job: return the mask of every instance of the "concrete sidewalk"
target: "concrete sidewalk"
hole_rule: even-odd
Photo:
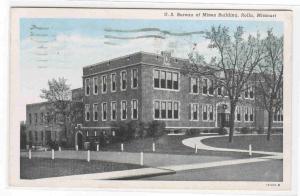
[[[203,136],[201,137],[195,137],[182,140],[183,145],[193,148],[195,148],[196,145],[198,149],[205,150],[215,151],[228,152],[236,152],[249,153],[249,150],[236,149],[222,148],[214,147],[206,145],[201,141],[208,138],[212,138],[223,137],[225,136]],[[252,151],[252,153],[259,154],[268,155],[266,156],[271,156],[277,159],[282,159],[282,153],[276,152],[258,151]]]

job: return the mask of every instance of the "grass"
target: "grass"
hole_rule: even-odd
[[[34,179],[52,177],[64,176],[81,174],[98,173],[102,172],[115,171],[132,169],[141,168],[141,166],[137,165],[121,163],[108,162],[102,161],[92,161],[88,162],[84,160],[56,159],[55,160],[44,158],[33,158],[30,160],[27,158],[20,158],[20,179]]]
[[[240,136],[234,136],[232,144],[228,142],[228,136],[226,137],[210,138],[202,140],[203,143],[210,146],[224,148],[238,149],[242,149],[246,150],[249,149],[249,144],[253,145],[252,146],[252,150],[257,151],[279,152],[283,152],[283,139],[282,135],[274,135],[272,136],[270,141],[267,141],[266,135],[244,135]]]
[[[202,156],[202,155],[209,156],[222,156],[238,158],[248,158],[248,154],[237,152],[228,152],[214,151],[202,150],[198,149],[198,153],[196,154],[194,149],[186,146],[182,144],[182,140],[188,138],[194,137],[198,137],[201,135],[190,136],[192,135],[164,135],[158,139],[155,143],[156,143],[156,149],[155,153],[168,154],[191,155],[197,155]],[[152,148],[153,138],[145,138],[143,139],[136,139],[129,141],[124,142],[124,151],[129,152],[152,152]],[[101,151],[120,151],[121,143],[113,143],[101,148]],[[225,137],[225,143],[228,143],[227,138],[229,137]],[[259,156],[261,155],[253,154],[253,156]]]

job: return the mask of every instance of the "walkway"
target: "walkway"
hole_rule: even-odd
[[[259,151],[252,151],[252,153],[264,154],[264,157],[253,158],[235,159],[231,157],[206,156],[192,155],[159,154],[157,153],[144,153],[144,157],[143,161],[144,165],[149,167],[145,168],[135,169],[129,170],[90,174],[56,177],[44,179],[37,179],[38,181],[51,180],[57,181],[58,180],[101,180],[124,179],[134,179],[152,176],[163,175],[169,175],[181,171],[193,170],[197,169],[227,166],[269,161],[276,159],[282,159],[282,153]],[[110,152],[104,151],[96,152],[92,151],[91,154],[91,160],[97,160],[122,163],[140,164],[140,153],[126,152]],[[185,145],[191,148],[195,148],[195,144],[198,149],[204,150],[238,152],[248,153],[248,151],[246,150],[219,148],[208,146],[202,143],[202,140],[214,137],[225,137],[223,136],[203,136],[201,137],[197,137],[185,139],[181,142]],[[85,160],[87,157],[87,151],[55,151],[55,158],[70,159],[78,159]],[[33,152],[31,157],[38,157],[51,158],[51,152]],[[21,152],[22,157],[28,157],[28,152]]]

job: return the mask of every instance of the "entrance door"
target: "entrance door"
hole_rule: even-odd
[[[47,131],[49,130],[45,131],[45,142],[47,146],[51,140],[51,131]]]
[[[217,123],[218,127],[228,127],[229,125],[229,120],[230,114],[226,113],[218,113],[217,119],[218,119]]]
[[[77,133],[77,141],[78,149],[83,149],[83,137],[81,133]]]

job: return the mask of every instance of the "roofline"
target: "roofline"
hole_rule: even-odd
[[[139,51],[134,53],[133,53],[118,57],[109,59],[107,60],[101,61],[97,63],[92,64],[84,66],[82,67],[84,68],[88,68],[102,64],[107,63],[111,61],[113,61],[124,58],[132,56],[138,54],[146,54],[155,56],[159,56],[162,57],[162,55],[160,54],[153,53],[141,51]],[[188,61],[188,59],[186,59],[178,57],[173,57],[171,56],[172,59],[179,59],[184,61]]]

